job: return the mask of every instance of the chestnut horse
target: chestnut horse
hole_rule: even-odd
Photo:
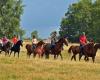
[[[31,44],[26,44],[27,54],[27,55],[29,58],[31,54],[33,54],[33,58],[34,56],[35,58],[38,53],[39,57],[43,57],[44,51],[44,44],[46,44],[42,41],[41,41],[36,44],[36,48],[34,49]]]
[[[57,41],[54,48],[51,48],[51,44],[46,44],[45,47],[45,54],[46,58],[49,58],[49,54],[54,55],[54,59],[56,59],[60,54],[61,59],[63,59],[61,52],[63,47],[63,43],[64,44],[67,46],[68,46],[68,42],[67,39],[63,38],[60,38],[58,41],[58,43]]]
[[[39,42],[38,42],[35,49],[34,50],[34,56],[35,58],[38,53],[40,59],[40,57],[43,57],[44,53],[44,44],[46,44],[42,41],[41,41]]]

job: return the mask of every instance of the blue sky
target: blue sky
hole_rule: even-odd
[[[37,30],[39,33],[39,37],[44,38],[48,38],[51,32],[55,30],[59,30],[60,23],[63,16],[64,16],[65,12],[67,12],[68,6],[74,2],[78,1],[76,0],[23,0],[23,4],[25,5],[24,9],[24,13],[21,18],[21,24],[22,28],[26,30],[26,37],[29,37],[32,31]]]

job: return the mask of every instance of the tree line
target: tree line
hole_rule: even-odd
[[[88,38],[88,39],[92,39],[91,38],[95,40],[93,41],[100,42],[100,0],[80,0],[76,3],[73,3],[73,4],[69,6],[68,11],[66,12],[64,17],[61,22],[60,29],[59,34],[60,32],[60,36],[66,36],[68,37],[70,41],[75,42],[75,41],[79,41],[79,35],[83,32],[85,32]]]
[[[25,30],[21,28],[20,24],[21,18],[22,13],[23,15],[23,9],[24,5],[22,4],[22,0],[0,0],[0,37],[1,37],[5,35],[9,38],[10,38],[15,34],[19,36],[23,36],[25,34]]]

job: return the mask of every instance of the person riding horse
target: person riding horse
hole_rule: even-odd
[[[5,46],[9,40],[8,40],[6,36],[3,36],[2,41],[3,46]]]
[[[32,40],[32,46],[34,50],[36,47],[36,45],[38,42],[35,36],[36,35],[33,35]]]
[[[18,39],[18,38],[15,34],[12,39],[13,45],[15,45],[17,43]]]
[[[57,32],[55,31],[50,34],[51,38],[51,48],[54,48],[56,43],[58,40],[57,36]]]
[[[84,44],[85,46],[87,43],[87,38],[84,31],[83,33],[82,31],[82,34],[79,39],[80,43],[80,48],[81,54],[84,54],[83,51]]]

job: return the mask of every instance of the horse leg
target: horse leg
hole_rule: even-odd
[[[47,54],[45,54],[45,58],[48,59],[49,59],[49,53]]]
[[[3,51],[0,51],[0,55],[1,53]]]
[[[85,61],[89,61],[89,57],[88,59],[85,55],[84,59]]]
[[[35,58],[36,57],[36,53],[34,51],[33,57]]]
[[[43,58],[44,54],[45,53],[41,54],[41,58]]]
[[[95,56],[92,56],[92,60],[94,64],[95,61]]]
[[[18,59],[19,57],[19,51],[18,53]]]
[[[12,50],[9,55],[9,58],[11,56]]]
[[[62,61],[63,59],[61,52],[59,54],[61,58]]]
[[[85,61],[89,61],[89,59],[87,54],[85,54]]]
[[[5,50],[5,55],[6,57],[7,53]]]
[[[48,59],[49,59],[49,53],[50,55],[49,51],[45,51],[45,58]]]
[[[80,52],[79,57],[79,62],[81,60],[82,54]]]
[[[74,53],[74,59],[76,62],[76,55]]]
[[[17,52],[14,52],[14,56],[15,58],[15,53]]]
[[[30,58],[30,53],[27,52],[27,57]]]
[[[72,62],[74,56],[72,56],[71,59]]]
[[[54,59],[56,59],[56,55],[54,53]]]

